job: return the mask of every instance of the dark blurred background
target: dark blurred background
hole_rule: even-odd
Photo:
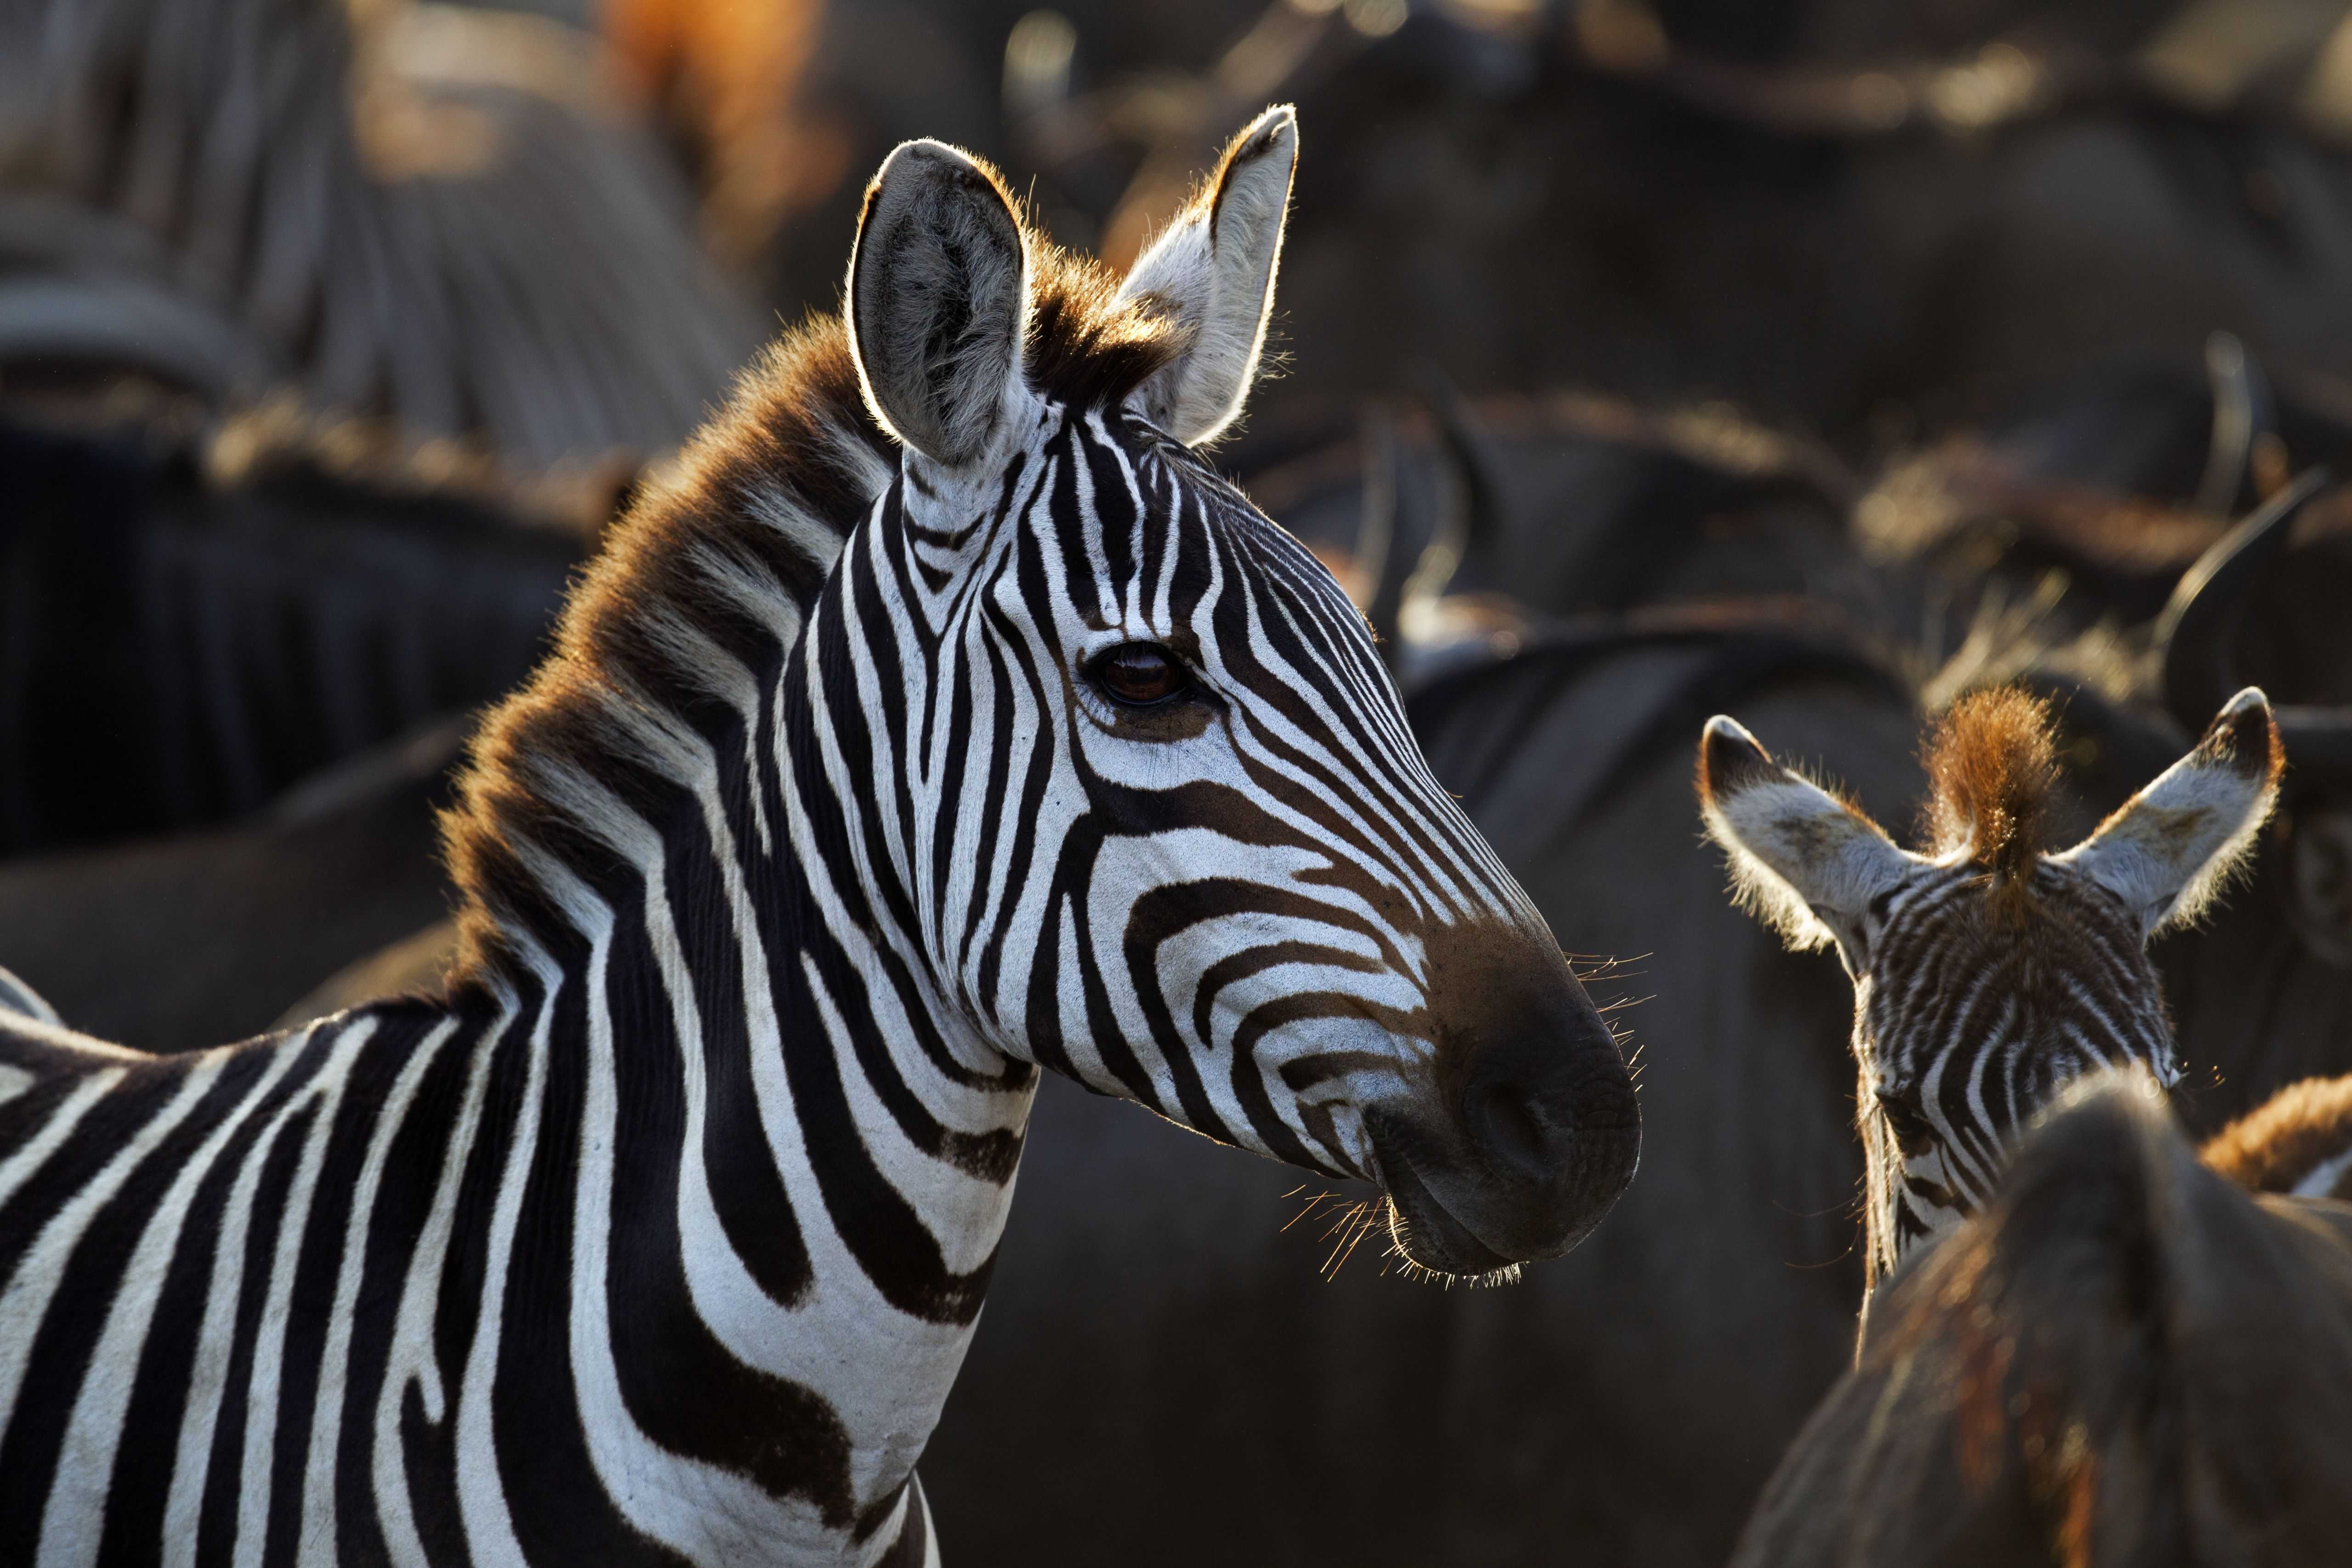
[[[2296,1076],[2352,1068],[2352,5],[2335,0],[1203,0],[1036,7],[982,0],[548,0],[513,11],[409,0],[24,0],[0,15],[0,957],[78,1026],[160,1051],[214,1044],[436,977],[449,948],[432,820],[474,716],[529,670],[570,573],[779,323],[835,306],[865,179],[898,140],[938,135],[995,159],[1052,238],[1123,268],[1234,130],[1270,101],[1298,104],[1303,143],[1268,376],[1218,460],[1330,563],[1379,629],[1426,751],[1633,1031],[1648,1130],[1640,1179],[1594,1239],[1509,1291],[1437,1292],[1349,1260],[1294,1176],[1048,1084],[987,1316],[924,1471],[950,1558],[971,1563],[1716,1563],[1801,1416],[1846,1362],[1859,1289],[1848,985],[1829,960],[1791,957],[1727,903],[1687,795],[1691,741],[1717,709],[1846,781],[1884,822],[1910,819],[1919,723],[1967,689],[2022,679],[2062,704],[2069,826],[2085,826],[2172,759],[2235,685],[2259,680],[2282,707],[2294,770],[2252,880],[2212,923],[2158,948],[2189,1071],[2181,1114],[2205,1131]]]

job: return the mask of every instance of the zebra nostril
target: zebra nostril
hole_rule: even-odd
[[[1529,1176],[1540,1176],[1548,1173],[1554,1162],[1549,1140],[1535,1110],[1523,1096],[1508,1088],[1496,1086],[1476,1093],[1467,1107],[1474,1135],[1496,1160]]]

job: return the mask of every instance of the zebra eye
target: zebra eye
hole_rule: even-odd
[[[1922,1110],[1894,1095],[1883,1092],[1877,1095],[1877,1102],[1899,1146],[1907,1153],[1918,1153],[1934,1142],[1936,1135],[1933,1125]]]
[[[1121,645],[1105,652],[1091,662],[1086,674],[1112,700],[1127,706],[1146,707],[1160,703],[1184,691],[1191,683],[1183,665],[1167,649],[1155,644],[1139,642]]]

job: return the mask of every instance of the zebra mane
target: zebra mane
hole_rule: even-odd
[[[2302,1190],[2304,1183],[2327,1171],[2339,1177],[2352,1151],[2352,1076],[2303,1080],[2281,1090],[2268,1101],[2233,1121],[2202,1146],[2200,1156],[2208,1166],[2255,1191],[2291,1193]],[[2305,1195],[2330,1195],[2326,1190]]]
[[[1927,814],[1931,852],[1940,857],[1959,854],[1992,874],[1995,895],[2016,910],[2030,892],[2032,867],[2042,849],[2049,799],[2057,779],[2052,718],[2047,701],[2021,689],[2006,688],[1968,694],[1953,705],[1929,740],[1923,757],[1933,790]]]
[[[441,826],[445,858],[457,897],[458,954],[449,973],[452,992],[505,978],[531,944],[544,948],[572,928],[554,905],[596,885],[596,868],[638,863],[645,822],[660,820],[662,799],[707,782],[714,753],[704,738],[732,721],[750,731],[765,691],[852,531],[898,472],[899,447],[868,413],[845,321],[826,315],[784,335],[740,376],[732,400],[639,495],[569,595],[548,657],[526,685],[485,718]],[[1030,238],[1032,308],[1024,365],[1033,386],[1073,408],[1117,405],[1183,348],[1181,331],[1116,299],[1116,283],[1097,265]]]
[[[845,332],[838,321],[814,321],[780,341],[742,374],[732,401],[636,499],[569,595],[549,655],[524,687],[485,718],[440,828],[448,870],[457,894],[459,945],[450,989],[499,977],[529,943],[567,928],[551,903],[562,889],[594,880],[586,868],[632,858],[614,836],[651,813],[656,795],[696,781],[710,755],[683,726],[693,716],[724,703],[748,726],[758,710],[758,681],[791,647],[847,534],[896,471],[896,447],[866,414]]]

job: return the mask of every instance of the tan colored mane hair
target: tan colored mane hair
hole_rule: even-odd
[[[595,837],[607,795],[644,813],[671,786],[652,760],[671,748],[683,716],[718,711],[742,696],[729,680],[770,679],[803,615],[824,582],[846,536],[898,469],[898,447],[868,415],[845,321],[826,315],[787,333],[740,377],[730,404],[688,443],[667,475],[641,493],[570,594],[548,657],[525,686],[488,716],[474,740],[456,805],[441,816],[445,857],[459,899],[453,990],[492,976],[515,958],[512,936],[568,930],[531,862],[552,859],[576,873],[614,866],[614,851]],[[1025,234],[1031,303],[1024,366],[1033,387],[1075,410],[1117,405],[1183,349],[1181,326],[1118,295],[1118,280],[1095,262]]]
[[[2021,689],[2005,688],[1969,694],[1953,705],[1929,740],[1923,759],[1933,790],[1927,820],[1932,852],[1941,857],[1960,853],[1991,875],[1995,902],[2021,914],[2030,895],[2032,868],[2042,850],[2049,800],[2057,774],[2051,710],[2045,700]]]
[[[2282,1089],[2265,1103],[2236,1120],[2204,1145],[2200,1157],[2212,1169],[2254,1191],[2293,1193],[2322,1165],[2352,1151],[2352,1076],[2303,1080]]]

